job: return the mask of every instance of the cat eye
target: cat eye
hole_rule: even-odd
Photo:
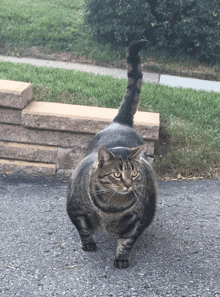
[[[113,173],[114,177],[119,178],[123,175],[119,172],[115,172]]]
[[[132,178],[134,178],[138,176],[139,174],[139,172],[137,171],[133,171],[132,174]]]

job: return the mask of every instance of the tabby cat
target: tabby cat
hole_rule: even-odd
[[[96,251],[96,244],[93,238],[94,231],[98,229],[119,235],[118,242],[114,266],[118,268],[127,268],[129,265],[129,258],[130,252],[135,242],[152,220],[154,215],[156,202],[157,185],[155,175],[151,166],[148,161],[148,157],[145,151],[145,146],[142,137],[132,128],[133,124],[133,117],[138,107],[142,83],[142,73],[139,52],[146,42],[146,40],[134,41],[130,44],[127,57],[128,69],[128,80],[127,91],[121,105],[117,115],[110,126],[96,134],[96,135],[89,145],[87,151],[86,156],[80,163],[74,171],[70,180],[68,191],[67,204],[67,212],[72,222],[77,229],[81,239],[83,251]]]

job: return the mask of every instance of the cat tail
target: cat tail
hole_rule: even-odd
[[[132,127],[133,125],[133,118],[138,108],[140,95],[142,84],[142,77],[141,60],[139,52],[146,44],[146,40],[142,39],[142,40],[132,42],[129,47],[127,56],[128,70],[128,78],[127,91],[122,102],[117,115],[112,121],[115,122],[128,125]]]

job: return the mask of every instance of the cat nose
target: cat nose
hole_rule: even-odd
[[[124,186],[128,189],[130,189],[132,185],[132,182],[130,181],[126,181],[124,184]]]

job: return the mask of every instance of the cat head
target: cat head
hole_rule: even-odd
[[[145,146],[142,146],[131,149],[121,147],[109,149],[103,147],[100,148],[98,154],[98,178],[101,185],[105,188],[110,189],[114,189],[117,193],[125,194],[133,190],[138,187],[142,179],[141,164],[140,160],[141,156],[145,149]]]

